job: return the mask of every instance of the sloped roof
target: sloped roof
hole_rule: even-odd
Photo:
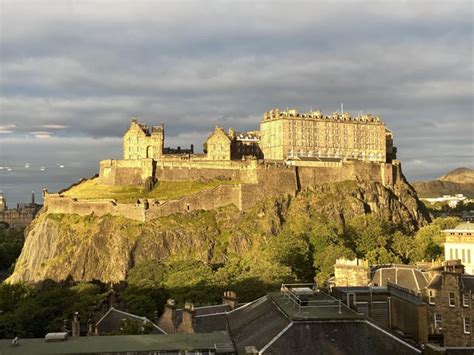
[[[377,269],[373,276],[370,284],[373,285],[382,286],[386,287],[388,281],[396,284],[400,286],[416,292],[420,292],[422,290],[427,286],[428,282],[426,275],[421,271],[417,269],[413,268],[401,267],[388,267],[386,268],[381,268]]]
[[[442,275],[435,275],[432,279],[426,287],[430,289],[441,290],[442,282]]]
[[[154,334],[163,334],[167,333],[158,326],[147,318],[139,316],[126,312],[111,307],[100,320],[96,323],[96,327],[98,327],[99,333],[109,333],[121,330],[120,329],[122,320],[126,319],[140,322],[152,325]]]
[[[235,342],[238,353],[243,353],[246,346],[256,346],[258,350],[262,348],[267,344],[277,335],[291,323],[268,297],[269,296],[265,296],[245,306],[237,309],[227,314],[227,318],[231,336]]]
[[[462,275],[461,278],[462,287],[461,291],[465,292],[469,292],[470,291],[474,293],[474,276],[472,275]]]
[[[403,341],[386,332],[371,323],[358,321],[346,322],[325,322],[309,323],[305,322],[295,323],[271,342],[263,349],[258,349],[264,354],[335,354],[339,355],[348,354],[365,354],[369,355],[388,354],[418,354],[422,352]]]

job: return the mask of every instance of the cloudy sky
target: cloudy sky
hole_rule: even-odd
[[[464,166],[473,167],[473,1],[468,1],[212,1],[88,1],[84,0],[40,1],[0,0],[0,168],[0,186],[10,203],[27,200],[32,190],[39,192],[43,186],[56,190],[97,172],[99,160],[121,156],[121,137],[132,115],[147,123],[165,122],[167,146],[198,146],[215,124],[238,129],[255,129],[264,111],[275,107],[318,108],[327,114],[338,110],[342,101],[346,110],[356,115],[361,111],[379,114],[393,131],[405,174],[411,180],[434,178],[453,168]]]

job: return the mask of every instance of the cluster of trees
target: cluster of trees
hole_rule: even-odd
[[[9,228],[8,224],[3,222],[4,223],[0,223],[0,270],[8,272],[20,254],[24,242],[23,231],[14,230]]]

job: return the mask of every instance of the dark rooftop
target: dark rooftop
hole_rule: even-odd
[[[192,334],[141,335],[103,336],[82,337],[72,338],[62,342],[47,342],[43,339],[20,339],[20,345],[16,346],[11,346],[11,340],[0,340],[0,352],[2,355],[13,354],[81,354],[104,353],[116,353],[162,351],[172,351],[213,350],[217,347],[222,349],[223,353],[234,353],[231,337],[225,332],[213,332],[215,333]]]

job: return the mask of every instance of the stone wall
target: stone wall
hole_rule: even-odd
[[[344,258],[340,258],[336,260],[335,269],[335,277],[334,279],[336,287],[341,286],[367,286],[369,282],[370,278],[370,269],[367,260],[359,259],[349,260]]]
[[[150,220],[176,213],[184,213],[199,210],[210,210],[229,205],[234,204],[237,208],[241,209],[240,199],[241,189],[241,185],[220,185],[220,186],[194,194],[183,197],[177,200],[171,200],[160,203],[150,204],[148,208],[145,212],[145,216],[146,220]]]
[[[50,213],[77,214],[83,216],[94,214],[100,216],[109,214],[113,216],[121,216],[140,221],[145,221],[145,209],[143,204],[119,204],[112,200],[77,200],[72,198],[59,196],[60,195],[46,195],[44,201],[44,205],[47,212]]]
[[[350,180],[368,180],[378,182],[384,185],[392,185],[394,181],[392,175],[392,164],[387,164],[371,163],[356,161],[343,162],[342,166],[317,167],[317,168],[301,166],[297,167],[298,174],[301,187],[303,189],[322,183]]]
[[[110,159],[108,160],[104,160],[100,162],[100,171],[99,176],[100,184],[107,185],[139,185],[143,183],[147,177],[154,175],[154,166],[153,159],[127,160],[116,160]]]
[[[427,305],[416,296],[400,288],[395,285],[390,285],[389,288],[391,296],[390,302],[391,328],[395,330],[402,331],[404,335],[420,343],[426,343],[428,340],[428,312]]]
[[[118,203],[114,200],[100,199],[102,200],[79,200],[54,194],[46,194],[44,200],[47,213],[53,213],[76,214],[83,216],[93,214],[100,216],[109,214],[113,216],[122,216],[133,220],[144,221],[150,220],[176,213],[184,213],[199,210],[210,210],[232,204],[241,210],[241,185],[221,185],[212,189],[199,192],[195,194],[188,195],[176,200],[172,200],[161,202],[153,200],[140,199],[136,204],[126,204]]]

